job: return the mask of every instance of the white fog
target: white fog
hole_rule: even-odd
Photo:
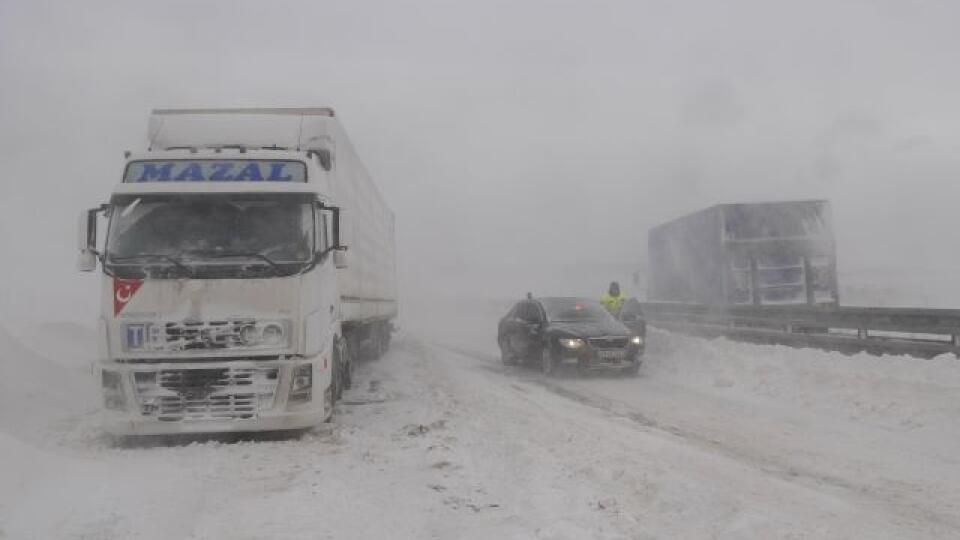
[[[915,354],[909,348],[845,351],[686,333],[650,318],[636,361],[639,375],[540,372],[553,336],[549,300],[542,301],[543,337],[531,360],[507,345],[502,320],[524,296],[601,298],[612,280],[646,306],[649,284],[648,230],[658,225],[718,204],[825,199],[831,203],[838,305],[866,308],[960,309],[955,201],[960,200],[959,6],[946,2],[473,1],[84,2],[0,0],[0,247],[0,539],[43,538],[943,538],[960,536],[960,449],[957,335],[946,322],[944,354]],[[77,272],[79,212],[106,203],[130,205],[140,191],[123,191],[124,151],[146,156],[148,119],[153,109],[332,107],[360,159],[339,158],[341,171],[366,169],[395,218],[395,282],[389,308],[369,321],[350,318],[346,285],[331,285],[334,257],[289,272],[302,283],[257,293],[203,282],[279,281],[286,265],[262,260],[255,276],[209,274],[185,259],[190,274],[115,274],[102,259],[93,273]],[[129,316],[148,312],[157,325],[182,289],[216,296],[242,319],[243,302],[254,297],[289,336],[310,325],[309,296],[331,298],[331,334],[299,339],[300,348],[318,343],[312,395],[325,413],[292,438],[251,421],[240,441],[216,435],[169,441],[137,417],[114,425],[143,426],[120,434],[100,423],[108,371],[137,382],[131,370],[230,361],[223,351],[202,359],[187,347],[155,357],[118,358],[121,308],[108,303],[123,278],[145,288]],[[323,369],[351,328],[358,333],[352,383],[335,405],[320,402],[339,376]],[[384,215],[332,194],[361,233],[346,260],[359,268]],[[295,349],[270,356],[240,355],[295,391],[298,370],[284,361],[314,361]],[[933,332],[887,322],[876,328],[909,338]],[[360,347],[387,345],[378,332],[393,324],[389,350],[366,358]],[[206,434],[201,421],[182,430]]]

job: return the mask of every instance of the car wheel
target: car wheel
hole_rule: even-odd
[[[556,366],[552,352],[548,346],[545,346],[542,351],[540,366],[541,372],[546,375],[551,375],[554,373]]]
[[[499,344],[501,353],[501,358],[503,365],[508,366],[513,366],[517,364],[517,359],[508,350],[505,344],[501,341]]]

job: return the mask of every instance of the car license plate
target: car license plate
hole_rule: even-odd
[[[598,355],[599,359],[607,361],[620,361],[625,359],[626,355],[625,351],[621,350],[599,350]]]

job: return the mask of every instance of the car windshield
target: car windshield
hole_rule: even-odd
[[[112,208],[106,260],[108,264],[139,264],[170,265],[187,268],[195,264],[237,265],[238,261],[276,268],[282,264],[302,265],[311,259],[313,242],[313,211],[310,201],[301,196],[258,194],[254,196],[241,195],[161,196],[131,196],[114,199]]]
[[[541,303],[544,307],[548,320],[552,322],[570,322],[591,321],[607,319],[611,316],[599,301],[579,298],[550,298],[546,299],[542,299]]]

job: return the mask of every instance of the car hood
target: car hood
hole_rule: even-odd
[[[551,333],[569,335],[575,337],[587,338],[607,336],[628,336],[632,334],[624,325],[617,321],[613,320],[602,320],[598,321],[560,322],[550,322],[547,331]]]

